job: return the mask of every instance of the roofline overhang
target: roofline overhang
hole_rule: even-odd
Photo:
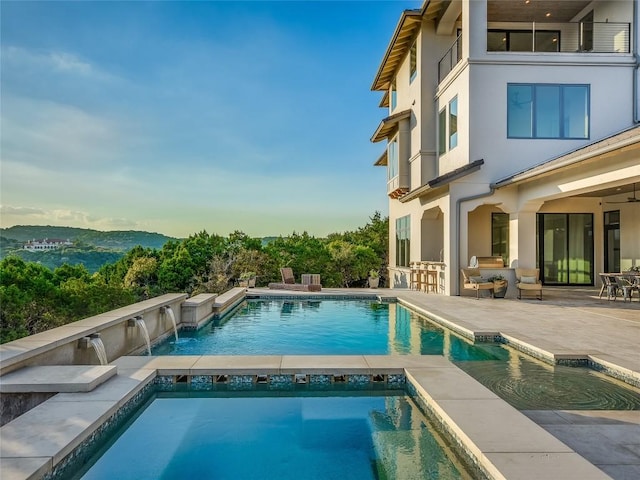
[[[433,179],[420,187],[411,191],[401,198],[400,202],[404,203],[420,197],[436,189],[447,185],[453,181],[466,176],[474,172],[479,170],[484,163],[484,159],[479,159],[472,162]]]
[[[384,151],[376,161],[373,166],[387,166],[388,162],[388,151],[385,149]]]
[[[414,37],[422,21],[423,9],[403,10],[391,40],[386,50],[383,58],[371,87],[372,91],[380,91],[389,89],[389,84],[410,46],[405,39]]]
[[[397,127],[398,123],[402,120],[411,117],[412,109],[407,109],[387,117],[382,120],[376,129],[370,140],[374,143],[376,143],[389,137],[391,134]]]
[[[525,182],[546,175],[551,174],[608,153],[629,148],[636,144],[640,144],[640,126],[637,125],[610,136],[570,152],[504,178],[491,184],[491,188],[496,189]]]

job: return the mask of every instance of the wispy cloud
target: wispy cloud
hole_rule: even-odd
[[[95,166],[105,162],[111,162],[117,159],[118,147],[122,135],[116,122],[105,117],[92,114],[77,107],[39,99],[16,97],[8,94],[3,97],[1,113],[2,128],[1,145],[3,161],[8,159],[34,165],[48,166],[60,170],[91,165]]]
[[[62,74],[69,76],[77,76],[94,81],[116,80],[116,77],[96,67],[86,60],[71,52],[61,51],[47,51],[35,50],[13,45],[3,45],[0,51],[2,58],[3,68],[11,70],[17,74],[24,73],[32,74],[38,72],[43,75]]]

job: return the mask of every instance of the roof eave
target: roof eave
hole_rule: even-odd
[[[413,36],[422,20],[422,9],[408,10],[403,11],[390,42],[386,50],[382,61],[378,69],[376,76],[370,90],[377,91],[387,90],[392,76],[385,72],[388,63],[393,54],[395,65],[390,65],[394,74],[400,62],[399,58],[403,58],[408,48],[406,44],[399,45],[398,41],[402,36],[403,33]]]
[[[520,183],[565,168],[574,166],[578,163],[586,161],[609,152],[630,147],[635,144],[640,143],[640,126],[635,126],[570,152],[504,178],[491,184],[491,188],[500,188]]]

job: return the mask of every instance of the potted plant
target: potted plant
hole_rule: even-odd
[[[497,274],[490,276],[487,280],[494,283],[494,298],[504,298],[508,287],[508,282],[503,275]]]
[[[239,278],[240,282],[240,286],[243,287],[253,288],[255,287],[256,279],[256,272],[249,271],[247,272],[243,272],[240,276]]]
[[[379,274],[377,270],[373,269],[369,271],[368,283],[370,288],[378,288],[379,284]]]

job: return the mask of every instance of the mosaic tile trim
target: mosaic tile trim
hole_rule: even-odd
[[[476,335],[474,339],[475,342],[484,343],[501,343],[503,339],[501,335]]]
[[[98,450],[102,444],[120,428],[138,409],[141,405],[150,400],[155,390],[154,382],[150,382],[138,392],[92,433],[79,445],[63,459],[49,472],[44,477],[45,480],[61,480],[70,477],[71,474],[90,459]]]
[[[404,374],[389,374],[387,378],[387,383],[390,385],[402,386],[406,385],[406,378]]]
[[[438,430],[445,434],[453,451],[464,464],[465,468],[470,472],[474,480],[490,480],[492,477],[480,463],[478,459],[464,444],[458,435],[447,424],[443,419],[416,390],[412,383],[408,382],[406,386],[407,392],[417,404],[427,418],[434,423]]]

